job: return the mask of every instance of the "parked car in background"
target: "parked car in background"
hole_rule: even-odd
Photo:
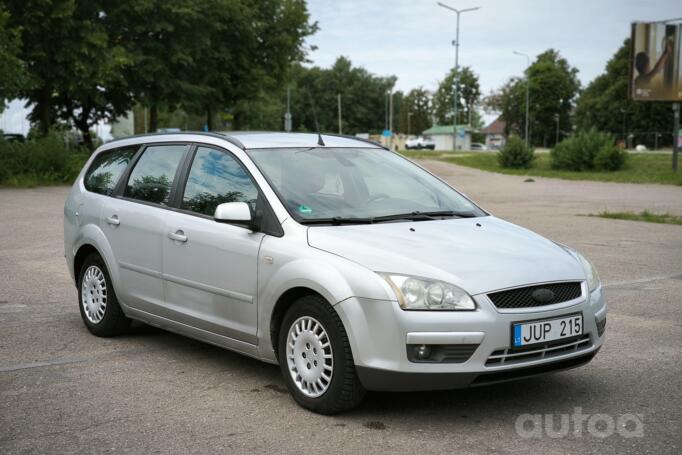
[[[66,262],[78,292],[78,306],[85,326],[94,335],[107,337],[123,333],[134,319],[281,366],[283,380],[299,405],[329,415],[358,405],[366,390],[393,391],[436,390],[491,384],[579,366],[591,361],[604,342],[607,307],[595,267],[577,251],[491,215],[443,181],[402,156],[367,141],[343,136],[281,133],[180,133],[147,135],[111,141],[94,152],[71,189],[64,206],[64,241]],[[543,387],[535,381],[528,388]]]
[[[425,136],[419,136],[411,139],[408,139],[405,143],[405,147],[407,150],[411,150],[415,149],[418,150],[422,149],[435,150],[435,143],[432,138]]]
[[[472,143],[470,147],[470,150],[473,151],[485,151],[489,150],[487,146],[483,144],[479,143]]]
[[[4,133],[2,136],[4,141],[11,142],[22,142],[22,143],[26,141],[26,139],[22,134],[8,133]]]

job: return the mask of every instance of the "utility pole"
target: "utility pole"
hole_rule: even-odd
[[[672,165],[672,169],[676,172],[678,168],[678,155],[680,147],[680,103],[675,102],[672,107],[673,107],[674,118],[673,135],[673,144]]]
[[[393,150],[393,95],[392,88],[389,94],[389,128],[388,128],[390,132],[389,143],[389,149]]]
[[[411,117],[413,114],[412,112],[408,112],[407,117],[407,134],[408,138],[409,138],[411,131]]]
[[[338,133],[343,135],[342,130],[342,116],[341,97],[341,93],[337,94],[338,114]]]
[[[525,57],[527,61],[526,74],[526,100],[525,105],[526,103],[525,116],[525,138],[526,146],[529,147],[529,77],[530,57],[526,54],[517,51],[513,51],[514,54]]]
[[[290,110],[290,90],[291,86],[289,84],[287,87],[287,110],[284,116],[284,128],[286,132],[291,132],[292,130],[292,116]]]
[[[458,56],[460,43],[459,34],[460,14],[480,9],[480,7],[467,8],[459,10],[450,6],[444,4],[440,2],[436,3],[442,7],[456,13],[457,17],[456,22],[456,38],[453,44],[455,45],[455,52],[454,97],[453,129],[453,151],[457,150],[456,142],[457,140],[458,94],[459,88],[459,75]]]

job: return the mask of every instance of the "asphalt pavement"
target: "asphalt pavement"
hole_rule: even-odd
[[[62,210],[68,188],[0,189],[0,453],[392,453],[653,453],[678,453],[682,452],[682,227],[583,216],[603,210],[651,210],[682,215],[682,187],[567,181],[494,174],[434,161],[422,161],[492,213],[580,250],[594,261],[606,289],[609,308],[606,344],[591,364],[578,369],[514,383],[456,391],[415,393],[370,393],[358,410],[331,417],[319,416],[298,407],[288,395],[277,367],[138,323],[128,335],[108,340],[90,336],[80,320],[75,291],[63,259]]]

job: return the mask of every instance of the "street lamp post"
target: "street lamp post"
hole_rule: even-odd
[[[525,138],[526,146],[530,145],[529,144],[529,77],[528,70],[530,66],[530,57],[526,54],[517,51],[513,51],[514,54],[525,57],[527,61],[526,76],[526,99],[525,126]]]
[[[463,9],[457,9],[439,2],[438,1],[437,5],[456,13],[457,15],[456,28],[455,53],[455,65],[454,98],[453,132],[453,151],[457,150],[456,144],[457,138],[457,124],[458,102],[459,76],[458,55],[460,42],[459,37],[460,14],[480,9],[480,7],[476,7]]]

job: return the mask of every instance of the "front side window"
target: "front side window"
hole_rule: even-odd
[[[450,212],[452,216],[481,216],[486,215],[476,205],[444,183],[403,157],[382,149],[373,148],[282,148],[278,149],[252,149],[247,152],[277,191],[290,212],[302,222],[345,219],[377,221],[377,217],[383,218],[409,214],[426,215]]]
[[[188,145],[154,145],[146,148],[131,173],[123,196],[143,201],[161,204],[168,204],[170,192],[175,174]]]
[[[198,147],[188,177],[182,201],[181,208],[204,215],[213,216],[216,208],[220,204],[230,202],[248,202],[255,210],[255,204],[258,197],[258,190],[245,170],[235,158],[228,154],[208,147]]]
[[[106,151],[101,153],[94,159],[92,164],[86,174],[84,180],[84,185],[87,190],[97,193],[111,196],[118,181],[140,146],[129,146]]]

